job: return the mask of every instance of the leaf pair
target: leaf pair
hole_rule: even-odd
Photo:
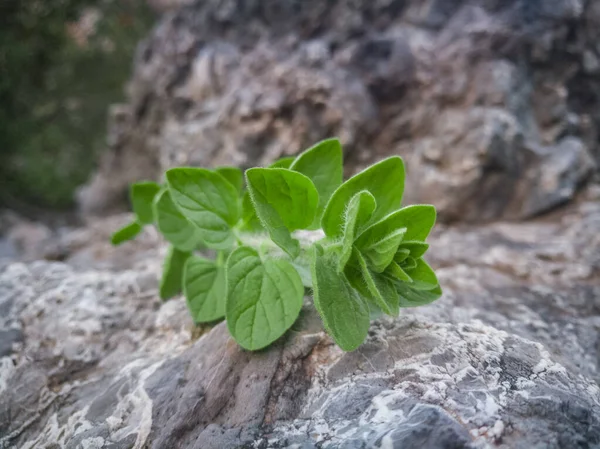
[[[342,237],[345,227],[345,211],[350,202],[355,195],[364,191],[368,192],[375,201],[376,207],[371,214],[367,224],[374,222],[400,207],[403,194],[405,173],[403,161],[400,157],[395,156],[386,159],[364,170],[343,183],[332,195],[327,204],[321,222],[323,230],[327,236],[333,239]]]
[[[342,149],[338,139],[330,139],[321,142],[302,153],[292,161],[288,159],[271,168],[254,168],[247,171],[246,176],[249,193],[258,217],[274,242],[292,258],[297,257],[300,249],[298,241],[292,237],[291,233],[300,229],[317,229],[321,216],[330,197],[342,181]]]

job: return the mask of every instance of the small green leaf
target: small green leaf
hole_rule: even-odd
[[[241,169],[237,167],[231,167],[228,166],[224,167],[218,167],[215,171],[220,174],[235,187],[238,192],[242,191],[244,181],[243,174]]]
[[[412,240],[408,242],[405,238],[400,244],[399,251],[404,250],[409,252],[410,256],[416,259],[421,257],[425,254],[429,247],[429,244],[419,241]]]
[[[364,259],[359,252],[355,250],[355,256],[359,263],[359,267],[366,286],[368,291],[367,298],[375,302],[380,309],[388,315],[395,316],[399,315],[399,303],[397,294],[393,282],[384,276],[369,269]]]
[[[406,207],[390,214],[378,222],[367,228],[356,240],[355,244],[357,248],[362,249],[368,247],[386,236],[391,235],[401,229],[406,228],[402,239],[410,241],[415,240],[424,240],[429,233],[435,221],[435,207],[428,205],[416,205]]]
[[[314,286],[313,290],[314,304],[322,319],[326,330],[333,338],[336,343],[345,351],[352,351],[359,347],[367,336],[370,323],[370,311],[366,302],[358,292],[350,285],[345,277],[337,272],[338,263],[333,254],[326,254],[320,245],[315,244],[313,251],[313,261],[311,265]]]
[[[365,247],[362,247],[357,243],[356,247],[359,248],[369,262],[372,269],[378,273],[382,273],[393,260],[397,252],[399,244],[400,244],[406,231],[405,227],[394,231],[376,241],[365,243]]]
[[[111,243],[116,246],[124,242],[133,239],[142,231],[142,227],[136,220],[126,225],[112,234]]]
[[[358,260],[352,260],[352,263],[347,264],[344,270],[344,275],[351,287],[355,289],[364,299],[370,298],[371,295],[367,286],[366,281],[363,276],[362,272],[358,264]],[[378,306],[376,307],[380,310]]]
[[[416,261],[413,257],[409,256],[400,264],[399,264],[405,271],[414,269],[417,265]]]
[[[373,195],[376,201],[377,207],[371,218],[370,222],[374,222],[400,207],[404,189],[404,180],[405,174],[403,160],[399,157],[393,156],[369,167],[351,178],[341,185],[333,194],[327,204],[321,221],[322,227],[327,237],[338,238],[342,236],[344,212],[347,204],[354,195],[360,191],[367,190]]]
[[[295,230],[308,228],[314,220],[318,201],[318,193],[312,181],[303,174],[280,168],[253,168],[246,171],[247,184],[257,215],[269,233],[272,240],[293,258],[298,255],[299,247],[298,241],[293,239],[290,233]]]
[[[297,157],[291,156],[289,157],[285,157],[281,158],[269,166],[269,168],[283,168],[288,169]]]
[[[136,216],[139,223],[144,224],[150,224],[154,222],[153,209],[152,205],[155,195],[160,191],[161,187],[157,183],[144,181],[131,184],[130,187],[130,199],[132,204],[132,208]]]
[[[413,281],[410,287],[417,290],[433,290],[439,283],[434,271],[423,259],[417,259],[415,268],[405,270]]]
[[[338,272],[342,272],[351,256],[355,237],[360,232],[361,228],[370,218],[376,207],[375,198],[367,191],[361,191],[352,197],[348,205],[345,216],[341,252],[339,258]]]
[[[428,304],[438,299],[442,296],[442,291],[439,285],[431,290],[418,290],[411,288],[411,284],[407,284],[402,282],[398,282],[395,284],[401,307],[414,307]]]
[[[385,274],[389,276],[394,279],[405,282],[409,283],[413,282],[409,275],[394,261],[385,269]]]
[[[242,222],[240,226],[241,230],[250,232],[254,232],[265,231],[261,223],[256,214],[256,212],[249,193],[250,192],[246,191],[243,196],[242,203]]]
[[[225,310],[227,290],[224,267],[217,266],[214,262],[204,258],[196,256],[192,256],[187,261],[184,268],[183,289],[186,298],[186,302],[194,321],[198,323],[215,321],[225,316]]]
[[[182,282],[184,266],[191,253],[181,251],[172,246],[170,246],[164,260],[163,267],[163,273],[159,289],[159,295],[162,300],[167,300],[180,293],[182,288]]]
[[[401,245],[396,253],[394,257],[394,261],[398,264],[400,264],[406,260],[409,256],[411,252],[407,249],[401,247],[403,246]]]
[[[240,346],[250,350],[257,350],[265,347],[283,335],[296,320],[303,304],[304,288],[300,277],[291,264],[284,260],[268,259],[263,262],[255,250],[248,247],[240,247],[230,254],[227,264],[227,276],[228,296],[226,306],[227,324],[230,332]]]
[[[402,228],[407,228],[402,240],[409,241],[424,241],[429,234],[435,222],[436,216],[436,212],[434,206],[430,205],[414,205],[405,207],[390,214],[378,222],[373,224],[360,235],[357,240],[357,246],[363,246],[366,242],[375,241],[381,236],[387,235],[396,230]]]
[[[198,228],[202,240],[209,248],[218,249],[226,249],[230,248],[234,240],[231,228],[238,221],[240,210],[237,191],[235,187],[221,175],[213,171],[201,168],[175,168],[167,171],[166,176],[172,200],[187,219]]]
[[[175,205],[168,190],[163,190],[154,198],[154,206],[157,228],[163,235],[167,241],[180,250],[185,252],[195,250],[201,243],[201,239],[199,230],[187,220]]]
[[[313,181],[319,195],[319,199],[316,216],[310,229],[315,229],[319,228],[321,216],[329,199],[335,190],[342,184],[343,178],[343,156],[341,144],[338,139],[334,138],[321,141],[302,153],[294,160],[289,169],[304,174]]]

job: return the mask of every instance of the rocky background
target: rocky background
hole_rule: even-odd
[[[168,11],[138,48],[126,103],[110,108],[109,146],[96,173],[77,195],[85,225],[57,228],[4,211],[0,221],[0,448],[139,449],[282,448],[563,449],[600,447],[600,106],[600,2],[591,0],[355,0],[319,1],[199,0],[193,3],[158,1]],[[263,164],[330,136],[340,136],[345,146],[348,174],[391,153],[404,156],[408,170],[407,201],[436,204],[441,220],[430,240],[430,258],[446,294],[437,303],[374,322],[367,342],[354,353],[343,353],[330,341],[308,303],[298,324],[271,348],[254,354],[240,350],[223,326],[193,327],[181,298],[161,304],[156,290],[164,244],[150,228],[135,241],[114,249],[108,242],[110,234],[130,217],[122,212],[127,183],[140,179],[158,179],[165,168],[178,165]]]

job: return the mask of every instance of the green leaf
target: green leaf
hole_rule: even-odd
[[[394,279],[408,283],[412,283],[413,282],[411,278],[396,262],[392,262],[385,270],[385,274],[389,276]]]
[[[370,293],[360,267],[358,265],[358,260],[354,260],[355,263],[351,263],[347,264],[344,270],[344,275],[350,286],[356,290],[362,297],[366,299],[371,297],[371,293]],[[378,306],[376,307],[380,310]]]
[[[154,208],[157,227],[167,241],[180,250],[185,252],[195,250],[201,243],[201,239],[199,230],[187,220],[175,205],[168,190],[163,190],[154,198]]]
[[[132,239],[136,237],[140,233],[142,229],[142,225],[136,221],[130,223],[113,233],[111,239],[111,243],[116,246],[124,242]]]
[[[340,348],[346,351],[352,351],[359,347],[367,336],[370,323],[370,311],[366,302],[348,282],[346,278],[337,272],[338,263],[333,254],[326,254],[320,245],[315,244],[313,251],[313,261],[311,265],[314,286],[313,290],[314,304],[322,319],[326,330],[333,338]]]
[[[400,307],[414,307],[428,304],[438,299],[442,296],[442,291],[439,285],[431,290],[417,290],[410,287],[411,284],[407,284],[402,282],[398,282],[395,284],[397,293],[399,294]]]
[[[424,240],[429,233],[435,221],[435,207],[428,205],[417,205],[406,207],[390,214],[378,222],[367,228],[355,241],[355,246],[362,250],[369,247],[387,236],[392,235],[400,229],[406,229],[401,240]]]
[[[231,228],[238,221],[240,210],[237,191],[235,187],[221,175],[213,171],[201,168],[175,168],[167,171],[166,176],[172,200],[187,219],[198,228],[202,240],[209,248],[218,249],[229,249],[233,243],[234,238]]]
[[[253,168],[246,171],[247,184],[257,215],[269,233],[272,240],[293,258],[299,254],[299,246],[298,241],[292,238],[290,233],[295,230],[308,228],[314,220],[318,201],[318,193],[312,181],[303,174],[280,168]]]
[[[243,196],[242,203],[242,222],[240,226],[240,230],[251,232],[256,232],[263,231],[264,229],[261,223],[256,214],[256,212],[249,193],[250,192],[246,191]]]
[[[163,263],[163,273],[159,289],[159,295],[162,300],[167,300],[180,293],[182,288],[182,282],[184,266],[191,253],[187,252],[181,251],[172,246],[170,246]]]
[[[230,254],[227,264],[227,275],[228,296],[226,306],[227,325],[231,334],[244,349],[255,350],[264,348],[284,334],[296,320],[303,304],[304,288],[300,277],[291,264],[284,260],[268,259],[263,262],[255,250],[248,247],[240,247]]]
[[[404,250],[409,252],[410,256],[416,259],[421,257],[425,254],[429,247],[429,244],[423,242],[411,240],[410,242],[405,239],[400,243],[399,250]]]
[[[384,236],[378,240],[371,242],[367,242],[363,248],[357,241],[356,247],[360,249],[365,258],[369,260],[371,268],[378,273],[382,273],[393,260],[397,252],[399,244],[400,244],[406,231],[405,227],[394,231],[389,234]]]
[[[238,192],[242,191],[244,182],[243,173],[241,169],[237,167],[231,167],[228,166],[224,167],[218,167],[215,171],[221,175],[235,187]]]
[[[364,259],[359,252],[355,250],[355,256],[359,263],[359,267],[369,294],[366,296],[376,303],[379,308],[388,315],[397,316],[399,313],[399,303],[397,294],[393,282],[384,276],[369,269]]]
[[[327,237],[338,238],[342,236],[343,220],[346,206],[352,197],[360,191],[367,190],[373,195],[376,201],[377,207],[371,218],[371,222],[375,222],[400,207],[404,189],[404,180],[405,174],[403,160],[399,157],[393,156],[371,166],[349,179],[334,192],[327,204],[321,221],[322,227]]]
[[[316,216],[311,228],[316,229],[320,227],[320,220],[326,205],[333,192],[342,184],[343,178],[343,157],[341,144],[339,140],[335,138],[321,141],[302,153],[294,160],[289,169],[304,174],[313,181],[319,195],[319,199]]]
[[[411,252],[407,249],[403,248],[401,244],[398,250],[394,256],[394,260],[397,264],[401,264],[403,262],[409,257],[410,253]]]
[[[342,241],[342,247],[339,259],[338,272],[342,272],[351,256],[355,237],[360,231],[362,226],[369,220],[376,207],[375,198],[366,190],[360,192],[353,196],[348,205],[345,217]]]
[[[375,241],[382,236],[387,235],[401,228],[407,228],[402,240],[409,241],[424,241],[429,234],[435,222],[436,216],[436,211],[433,205],[411,205],[403,208],[390,214],[378,222],[373,224],[360,235],[357,240],[357,246],[363,246],[369,242]]]
[[[413,281],[411,288],[418,290],[433,290],[439,283],[434,271],[423,259],[417,259],[415,268],[405,270]]]
[[[186,302],[194,321],[198,323],[215,321],[225,316],[225,310],[227,290],[224,267],[217,266],[213,261],[197,256],[192,256],[187,261],[184,268],[183,289],[186,298]]]
[[[417,260],[410,256],[403,261],[400,265],[405,271],[414,269],[417,265],[416,261]]]
[[[285,157],[281,158],[269,166],[269,168],[283,168],[288,169],[297,157],[291,156],[289,157]]]
[[[154,222],[153,209],[153,200],[156,194],[160,191],[161,187],[157,183],[144,181],[131,184],[130,187],[130,199],[132,204],[132,208],[136,216],[139,223],[144,224],[150,224]]]

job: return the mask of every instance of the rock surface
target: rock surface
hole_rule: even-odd
[[[224,324],[194,327],[182,297],[161,304],[156,287],[165,246],[150,226],[134,241],[115,248],[109,244],[110,232],[129,221],[130,215],[102,216],[77,229],[55,229],[0,213],[0,449],[167,449],[318,448],[527,449],[600,448],[600,189],[592,184],[575,194],[598,170],[600,117],[600,2],[576,0],[349,0],[317,1],[201,0],[168,13],[139,49],[127,104],[112,108],[108,152],[95,178],[80,193],[83,210],[105,212],[119,206],[129,181],[159,177],[161,170],[176,165],[260,164],[298,151],[322,138],[337,134],[344,143],[350,172],[389,154],[402,154],[408,166],[408,200],[435,203],[447,225],[435,227],[429,259],[439,276],[445,295],[431,306],[404,310],[399,318],[374,320],[367,340],[356,352],[344,353],[327,337],[308,297],[300,319],[286,335],[268,349],[253,354],[242,350],[230,337]],[[537,216],[569,202],[564,208],[523,223],[500,221],[483,225],[450,223]]]
[[[0,270],[0,447],[89,449],[144,448],[218,449],[241,448],[413,448],[437,449],[546,448],[600,448],[600,344],[600,202],[591,197],[558,215],[520,224],[501,222],[485,226],[439,227],[431,239],[431,259],[446,294],[431,306],[404,310],[400,318],[375,320],[368,339],[355,353],[342,353],[324,333],[320,321],[307,302],[299,321],[287,335],[267,350],[254,353],[242,351],[230,337],[223,322],[211,328],[194,328],[181,298],[161,304],[157,296],[157,279],[163,247],[149,230],[140,241],[109,250],[105,230],[128,217],[114,218],[63,240],[64,262],[13,263]],[[126,261],[128,268],[115,268],[115,261]]]
[[[575,0],[360,0],[318,1],[200,0],[166,15],[139,49],[130,86],[128,103],[113,108],[109,150],[96,176],[79,194],[83,211],[101,212],[122,203],[127,183],[142,178],[159,178],[163,169],[178,165],[260,164],[299,151],[324,138],[339,135],[345,146],[351,171],[392,153],[404,156],[409,169],[408,200],[437,205],[442,220],[485,221],[500,217],[529,217],[566,203],[597,169],[600,158],[598,143],[600,124],[600,2]]]

